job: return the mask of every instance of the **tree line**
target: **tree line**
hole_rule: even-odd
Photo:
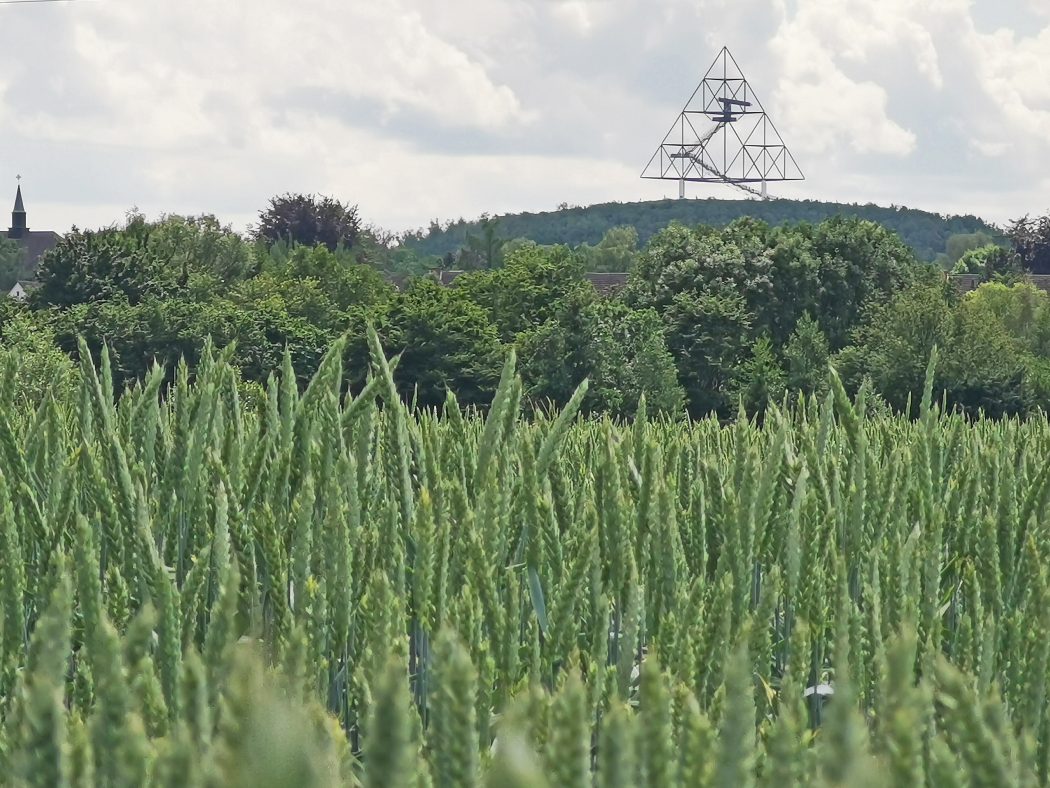
[[[666,199],[657,201],[601,204],[583,207],[563,205],[553,211],[495,216],[485,215],[475,220],[437,221],[405,236],[405,247],[420,256],[460,256],[465,250],[469,256],[479,249],[481,241],[494,233],[505,238],[526,238],[542,244],[598,245],[610,230],[621,227],[633,227],[642,245],[673,221],[693,227],[701,224],[721,228],[741,218],[756,218],[772,225],[807,223],[815,224],[835,216],[852,216],[881,224],[899,234],[920,260],[953,263],[959,258],[954,245],[996,240],[1000,235],[996,228],[975,216],[948,216],[900,206],[887,207],[802,200],[778,199],[763,201],[729,199],[681,200]]]
[[[271,201],[251,233],[239,234],[211,217],[167,216],[153,222],[134,214],[121,225],[93,231],[74,230],[43,259],[37,274],[40,285],[26,305],[7,300],[0,312],[0,343],[22,360],[20,396],[35,397],[72,383],[80,336],[97,359],[105,346],[117,387],[133,385],[159,363],[173,380],[179,363],[193,368],[208,341],[225,348],[241,375],[243,395],[260,401],[267,377],[284,366],[305,386],[333,341],[346,334],[346,388],[358,392],[370,375],[365,327],[372,325],[396,360],[394,379],[404,399],[421,407],[439,407],[451,391],[466,407],[490,403],[507,351],[516,349],[527,405],[541,409],[564,405],[584,378],[591,380],[583,412],[629,419],[644,394],[650,412],[733,418],[741,407],[753,415],[795,393],[822,393],[833,365],[849,390],[870,389],[874,406],[906,411],[917,403],[931,349],[940,348],[935,388],[954,408],[997,415],[1022,414],[1050,406],[1050,298],[1019,280],[1050,248],[1050,221],[1025,219],[1012,225],[1010,246],[992,243],[960,255],[991,281],[966,297],[955,292],[938,266],[922,262],[898,235],[880,224],[850,216],[777,227],[749,217],[720,228],[670,224],[629,257],[630,284],[612,297],[599,294],[584,276],[594,266],[595,246],[542,245],[521,239],[501,246],[498,266],[465,272],[448,288],[426,274],[407,278],[398,289],[383,272],[402,250],[362,222],[355,208],[328,198],[288,194]],[[611,256],[638,237],[626,231],[601,251]]]

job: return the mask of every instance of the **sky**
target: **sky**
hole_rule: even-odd
[[[0,4],[0,213],[20,174],[32,229],[109,226],[135,208],[149,216],[211,213],[243,230],[274,195],[290,192],[326,194],[357,205],[364,221],[394,232],[477,215],[677,196],[677,183],[641,180],[639,174],[721,47],[727,45],[803,171],[805,182],[770,185],[775,196],[916,207],[943,213],[977,214],[994,222],[1050,211],[1050,0],[412,0],[76,0],[68,3]],[[696,186],[689,196],[735,197],[727,186]]]

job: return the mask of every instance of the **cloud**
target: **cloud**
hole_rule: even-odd
[[[855,152],[907,156],[917,148],[917,134],[889,115],[887,89],[877,82],[875,73],[866,79],[849,76],[846,69],[870,75],[869,64],[876,58],[885,63],[885,56],[899,49],[913,50],[919,73],[935,86],[942,84],[936,52],[928,35],[890,0],[877,4],[856,0],[800,0],[796,13],[786,19],[771,42],[771,48],[782,64],[775,107],[779,116],[799,134],[798,150],[815,154],[833,153],[844,147]]]
[[[402,112],[417,113],[440,126],[497,129],[522,118],[521,106],[511,89],[490,79],[484,67],[459,49],[428,30],[420,14],[401,0],[388,0],[381,4],[345,4],[321,0],[307,0],[294,4],[272,0],[187,1],[179,4],[98,4],[96,10],[67,22],[77,72],[89,80],[88,90],[104,114],[85,113],[82,123],[69,127],[68,106],[28,114],[23,131],[56,137],[140,143],[162,148],[214,142],[245,145],[269,123],[267,98],[312,89],[378,103],[387,118]]]
[[[802,153],[819,154],[813,175],[819,178],[829,161],[835,170],[853,169],[879,193],[887,193],[879,175],[900,193],[895,203],[927,199],[931,183],[943,191],[943,204],[958,204],[973,194],[971,210],[1001,220],[1034,198],[1026,184],[1034,162],[1050,163],[1050,27],[980,31],[974,7],[968,0],[930,0],[921,4],[905,0],[799,0],[770,43],[782,66],[775,105],[777,114],[796,137],[795,147]],[[998,190],[999,200],[988,198]]]
[[[589,3],[582,0],[564,0],[551,3],[552,13],[554,19],[573,28],[579,34],[586,35],[591,32],[595,24],[593,16],[596,3]]]
[[[1000,31],[993,35],[973,36],[971,44],[978,67],[978,75],[988,101],[987,106],[1028,138],[1050,140],[1050,49],[1050,25],[1035,35],[1023,37],[1008,31]]]
[[[214,211],[231,220],[247,222],[274,192],[323,191],[360,204],[366,219],[397,229],[484,211],[549,209],[558,203],[640,199],[673,193],[676,186],[638,181],[637,175],[720,47],[728,44],[808,177],[805,183],[772,188],[778,194],[966,209],[998,219],[1047,208],[1029,173],[1050,170],[1050,21],[1045,0],[664,0],[488,0],[483,9],[469,0],[385,0],[380,3],[346,3],[335,0],[187,0],[179,4],[143,0],[47,6],[0,6],[0,182],[22,171],[38,227],[83,224],[116,205],[147,210]],[[715,186],[698,194],[726,194]]]

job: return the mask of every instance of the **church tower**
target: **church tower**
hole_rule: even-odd
[[[17,188],[15,204],[12,213],[12,223],[7,235],[8,238],[14,240],[23,238],[28,231],[27,222],[27,216],[19,184]]]
[[[6,230],[0,229],[0,240],[12,240],[22,249],[21,274],[28,280],[33,276],[43,255],[61,242],[60,234],[50,231],[32,231],[28,228],[27,215],[19,182],[11,217],[11,227]]]

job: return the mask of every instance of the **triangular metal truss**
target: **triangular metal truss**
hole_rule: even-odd
[[[641,178],[676,180],[680,183],[679,196],[684,196],[686,182],[725,183],[764,197],[767,182],[804,180],[804,175],[729,50],[723,48],[643,171]]]

